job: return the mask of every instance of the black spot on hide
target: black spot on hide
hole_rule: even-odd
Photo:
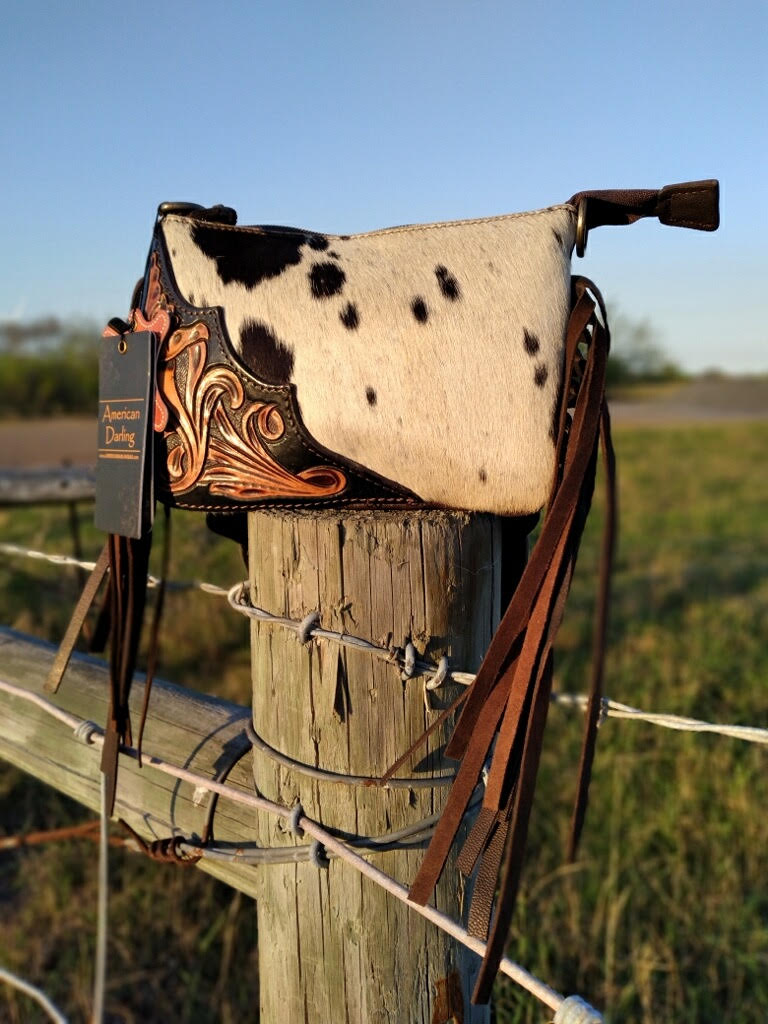
[[[240,333],[241,351],[241,359],[246,366],[257,378],[265,383],[275,385],[286,384],[290,382],[294,361],[293,355],[289,348],[275,336],[265,324],[254,320],[246,320]]]
[[[487,481],[487,473],[485,467],[481,467],[478,472],[478,477],[481,483],[485,484]]]
[[[534,380],[537,387],[543,388],[548,378],[548,370],[545,364],[540,364],[535,368]]]
[[[349,240],[351,236],[349,235],[342,235],[338,237],[342,240]]]
[[[536,335],[524,328],[524,337],[523,341],[526,352],[531,356],[535,356],[539,351],[540,347],[540,343]]]
[[[562,248],[563,246],[563,239],[561,235],[558,231],[553,228],[552,230],[555,239],[559,247]]]
[[[355,330],[359,325],[359,316],[357,308],[354,303],[348,303],[346,307],[341,311],[340,316],[341,321],[346,328],[350,330]]]
[[[256,287],[261,281],[279,276],[288,267],[299,263],[302,258],[300,250],[306,236],[300,233],[271,233],[226,231],[208,224],[196,224],[193,228],[193,240],[204,254],[215,261],[219,277],[223,283],[237,282],[249,289]]]
[[[370,386],[366,386],[366,397],[368,404],[372,407],[376,405],[377,401],[377,394],[374,388]]]
[[[341,260],[341,259],[340,255],[336,252],[332,250],[329,250],[328,253],[329,257],[337,260]]]
[[[194,293],[190,292],[187,298],[189,304],[193,306],[195,305],[195,300]]]
[[[460,289],[456,278],[450,273],[446,267],[442,265],[438,265],[435,269],[435,274],[440,288],[443,295],[452,301],[458,300],[460,296]]]
[[[422,297],[416,296],[412,302],[411,308],[414,316],[418,322],[423,324],[427,322],[429,316],[428,309]]]
[[[329,262],[315,263],[308,274],[311,290],[314,297],[319,299],[327,298],[340,293],[346,280],[346,276],[342,270],[334,264]]]
[[[314,235],[309,238],[308,243],[313,250],[319,251],[323,251],[327,249],[329,244],[327,237],[320,235]]]

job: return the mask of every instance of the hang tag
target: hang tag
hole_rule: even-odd
[[[102,338],[99,365],[98,455],[96,473],[95,525],[99,530],[138,539],[151,529],[154,513],[152,412],[154,399],[155,335],[151,332],[143,332],[108,335]]]

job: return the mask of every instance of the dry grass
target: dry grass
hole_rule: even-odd
[[[563,992],[582,992],[614,1022],[763,1022],[768,1015],[768,888],[764,880],[768,830],[765,750],[724,738],[677,734],[646,725],[608,720],[601,729],[591,806],[579,861],[572,869],[561,866],[582,723],[579,716],[556,708],[551,712],[523,893],[509,952]],[[612,697],[638,706],[724,721],[768,725],[764,688],[768,673],[768,528],[767,423],[618,432],[623,530],[613,600],[607,689]],[[114,854],[109,1009],[113,1021],[251,1021],[257,1001],[255,913],[253,904],[197,872],[172,872],[128,854]],[[0,861],[0,949],[7,965],[44,987],[76,1020],[87,1020],[93,947],[95,849],[71,845],[4,855]],[[182,682],[194,681],[245,703],[250,692],[246,626],[211,599],[171,596],[163,674]],[[10,561],[0,568],[0,619],[39,635],[60,636],[75,593],[75,581],[59,571]],[[558,686],[578,693],[585,685],[599,522],[590,522],[560,644]],[[82,810],[9,768],[0,773],[3,830],[59,825],[83,818]],[[173,575],[231,582],[243,573],[237,550],[205,533],[202,517],[180,516]],[[50,509],[0,513],[2,537],[59,551],[67,548],[66,520]],[[501,981],[496,990],[500,1024],[540,1024],[545,1018],[537,1004]],[[25,1001],[0,990],[0,1021],[36,1020]],[[93,553],[101,539],[87,529],[86,544]]]

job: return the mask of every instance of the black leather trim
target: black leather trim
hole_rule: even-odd
[[[274,385],[258,380],[238,359],[226,333],[221,309],[217,307],[193,307],[181,296],[174,280],[161,232],[156,228],[144,283],[141,307],[146,310],[153,254],[159,271],[160,286],[171,313],[170,337],[174,331],[202,322],[209,332],[205,371],[214,366],[223,367],[235,374],[243,387],[246,397],[242,408],[230,413],[239,423],[247,409],[260,402],[274,403],[285,423],[285,431],[277,441],[263,441],[271,457],[293,475],[320,465],[341,470],[348,480],[343,490],[329,497],[280,497],[243,500],[212,494],[208,486],[193,486],[182,492],[172,492],[167,462],[179,440],[172,429],[156,435],[155,466],[155,484],[157,497],[170,506],[212,512],[234,512],[262,508],[385,508],[400,509],[426,507],[417,495],[318,444],[310,435],[302,422],[294,385]],[[184,360],[176,360],[174,370],[177,389],[183,394],[185,381]],[[168,340],[164,339],[158,354],[159,366]],[[217,427],[211,422],[211,436],[216,437]]]

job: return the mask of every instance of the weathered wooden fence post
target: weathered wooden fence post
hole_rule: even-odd
[[[291,515],[262,512],[249,515],[251,598],[261,608],[299,620],[316,609],[324,627],[400,646],[411,638],[419,653],[435,661],[446,652],[455,668],[477,669],[500,614],[501,528],[498,519],[455,512]],[[435,1024],[488,1022],[488,1009],[468,1004],[478,958],[336,859],[324,870],[308,862],[260,868],[258,908],[261,1024],[348,1022],[352,1024]],[[435,717],[425,710],[423,677],[402,683],[398,668],[363,652],[317,640],[303,647],[295,632],[254,621],[252,628],[253,707],[256,730],[271,746],[305,764],[345,774],[381,775]],[[254,751],[255,784],[263,795],[290,805],[299,800],[308,815],[352,835],[375,836],[404,828],[440,810],[448,788],[384,789],[323,782],[277,764],[269,755]],[[461,920],[464,909],[464,887],[451,859],[437,889],[437,907]],[[424,850],[400,850],[375,855],[375,863],[406,885],[414,877]],[[440,775],[456,767],[438,756],[446,735],[438,730],[430,744],[400,775]],[[293,845],[299,841],[283,823],[263,817],[257,839],[265,845]],[[435,706],[444,707],[459,691],[454,683],[434,693]]]

